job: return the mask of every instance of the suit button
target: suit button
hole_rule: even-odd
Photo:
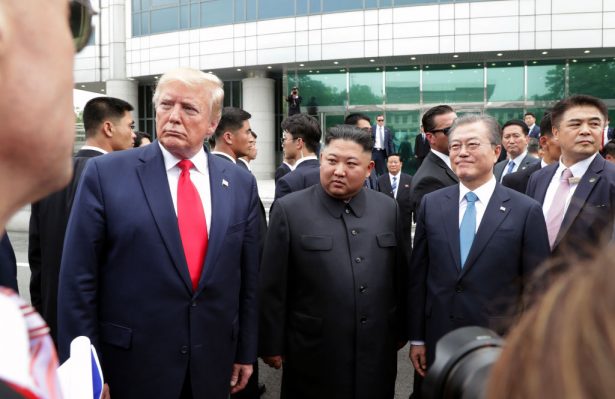
[[[360,293],[364,293],[367,289],[367,286],[361,285],[359,288]]]
[[[457,285],[455,288],[455,290],[458,294],[459,293],[463,292],[463,287],[461,285]]]
[[[356,230],[353,229],[351,232],[352,235],[355,236],[358,234]]]
[[[180,351],[182,355],[183,354],[187,354],[188,352],[188,346],[182,346]]]
[[[196,301],[192,301],[191,303],[191,307],[196,307],[197,305]]]
[[[365,317],[361,317],[360,322],[360,323],[364,325],[365,324],[367,323],[367,318]]]
[[[361,257],[357,257],[356,259],[355,257],[355,262],[357,263],[361,263],[362,260]]]

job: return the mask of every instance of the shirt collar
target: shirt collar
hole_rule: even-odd
[[[305,161],[310,160],[315,160],[319,159],[315,156],[317,155],[311,155],[303,157],[296,161],[295,166],[294,164],[294,169],[296,169],[299,164]]]
[[[366,205],[366,196],[365,189],[361,189],[356,195],[347,202],[330,196],[324,189],[321,184],[317,184],[317,190],[321,198],[324,205],[333,217],[340,218],[344,211],[347,209],[357,217],[362,217],[365,211]]]
[[[523,160],[527,155],[528,154],[527,149],[524,152],[512,160],[515,164],[517,167],[521,165],[521,163]]]
[[[398,177],[399,179],[401,172],[401,171],[396,174],[396,175],[389,173],[390,179],[392,179],[394,177]]]
[[[496,183],[496,178],[492,175],[490,179],[485,183],[479,187],[474,190],[471,190],[465,186],[461,181],[459,184],[459,204],[463,201],[466,194],[471,191],[477,195],[479,201],[486,206],[493,193],[495,189]]]
[[[109,152],[99,147],[90,145],[85,145],[81,147],[81,150],[91,150],[99,152],[103,154],[107,154]]]
[[[195,169],[201,173],[205,173],[207,169],[207,155],[202,147],[201,147],[200,151],[191,158],[190,159],[194,165]],[[173,167],[177,167],[177,163],[182,160],[176,157],[172,154],[159,142],[158,143],[162,152],[165,165],[165,169],[168,171],[172,169]]]
[[[223,152],[217,151],[216,152],[215,150],[210,153],[216,155],[221,155],[228,159],[234,163],[236,163],[236,159],[235,159],[231,156],[228,154]]]
[[[595,154],[585,159],[574,164],[568,168],[572,173],[573,177],[581,178],[586,172],[598,153]],[[567,167],[562,163],[560,158],[559,166],[556,171],[556,176],[561,176],[561,174]]]
[[[449,156],[436,150],[432,148],[431,151],[437,156],[452,170],[450,158]]]

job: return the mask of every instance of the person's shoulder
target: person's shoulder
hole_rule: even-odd
[[[304,189],[296,191],[291,192],[276,200],[276,207],[279,205],[285,208],[288,207],[295,207],[300,206],[304,203],[310,203],[311,200],[316,193],[318,186],[314,185]]]
[[[511,188],[505,186],[497,182],[496,188],[500,196],[505,196],[509,197],[511,202],[516,204],[517,207],[521,207],[525,209],[536,207],[541,208],[541,204],[537,201],[531,197],[523,193],[521,193]]]

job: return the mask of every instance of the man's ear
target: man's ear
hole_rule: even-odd
[[[111,138],[113,135],[113,124],[109,121],[108,120],[103,122],[102,127],[103,135],[104,133],[105,137]]]
[[[371,172],[375,165],[374,161],[372,160],[368,163],[367,167],[366,178],[368,178],[370,176]]]
[[[225,131],[222,136],[224,142],[228,145],[232,145],[233,138],[233,134],[229,131]]]

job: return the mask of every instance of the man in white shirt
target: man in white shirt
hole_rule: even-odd
[[[494,175],[500,183],[505,175],[524,170],[529,166],[540,160],[528,154],[527,147],[529,142],[528,129],[527,125],[523,121],[517,120],[510,120],[505,123],[502,128],[502,143],[507,153],[507,159],[497,163],[494,168]]]
[[[501,151],[499,126],[491,116],[467,115],[456,120],[449,132],[449,151],[453,168],[461,183],[425,195],[418,212],[410,270],[411,279],[408,311],[411,347],[410,356],[416,370],[423,376],[433,362],[436,343],[445,334],[457,328],[467,326],[485,326],[504,333],[509,320],[516,312],[524,291],[523,281],[549,254],[546,228],[540,205],[529,197],[500,185],[493,176],[493,166]]]
[[[526,112],[524,116],[524,121],[528,128],[528,134],[530,138],[534,138],[538,139],[540,137],[541,133],[541,127],[537,125],[536,124],[536,119],[535,115],[531,112]]]
[[[602,101],[594,97],[582,95],[575,95],[561,101],[554,106],[551,112],[554,136],[559,142],[562,154],[559,161],[536,172],[531,176],[528,184],[527,193],[542,204],[549,231],[550,244],[554,252],[573,254],[583,258],[590,256],[600,244],[612,239],[615,213],[615,166],[605,160],[598,152],[602,144],[601,139],[605,122],[607,118],[607,108]]]
[[[376,119],[376,124],[372,126],[372,130],[371,132],[374,145],[372,152],[372,159],[375,163],[375,169],[378,176],[386,173],[386,160],[389,155],[395,152],[392,133],[389,128],[385,126],[384,114],[379,114]]]

